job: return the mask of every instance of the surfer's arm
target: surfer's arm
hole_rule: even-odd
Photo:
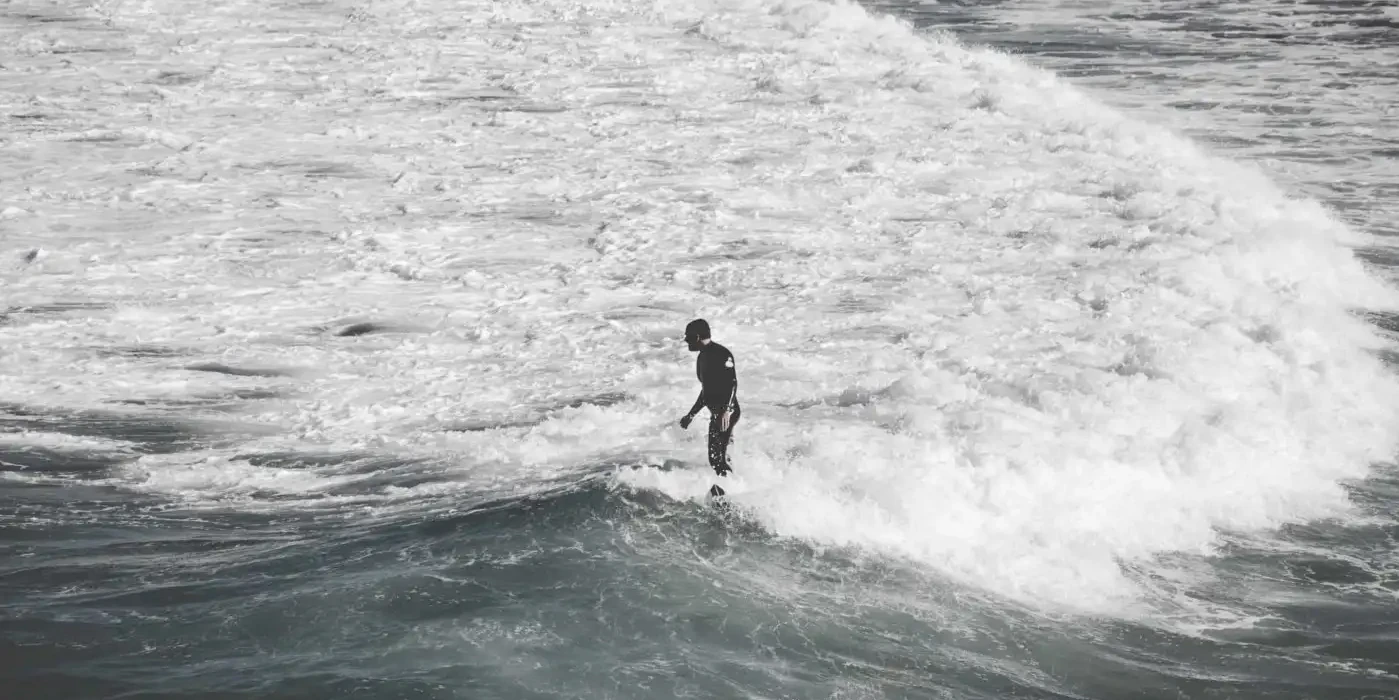
[[[700,394],[691,410],[685,416],[681,418],[679,423],[682,429],[687,429],[694,417],[704,405],[704,393],[702,389]]]

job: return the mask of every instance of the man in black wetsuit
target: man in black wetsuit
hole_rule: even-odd
[[[733,429],[740,417],[740,409],[737,397],[737,383],[734,357],[727,348],[711,340],[709,326],[704,319],[696,319],[686,326],[685,337],[689,350],[699,353],[696,364],[697,376],[701,384],[701,392],[689,413],[680,420],[681,427],[687,429],[696,414],[704,407],[710,410],[708,442],[708,457],[710,465],[719,476],[726,476],[731,470],[727,453]]]

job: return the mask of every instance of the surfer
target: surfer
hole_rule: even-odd
[[[732,470],[727,453],[733,430],[740,417],[740,409],[737,397],[737,383],[735,363],[732,353],[722,345],[712,341],[708,323],[702,319],[696,319],[688,324],[685,330],[685,338],[689,351],[698,352],[696,369],[701,388],[700,394],[688,414],[679,420],[680,426],[686,430],[701,408],[708,408],[710,415],[708,439],[708,463],[719,476],[725,476]],[[716,485],[713,490],[723,493]]]

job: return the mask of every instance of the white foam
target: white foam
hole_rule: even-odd
[[[353,477],[344,475],[328,479],[311,469],[298,469],[256,466],[245,460],[231,459],[226,456],[155,455],[145,456],[123,468],[129,481],[151,491],[193,496],[199,501],[214,501],[245,500],[259,493],[300,494],[318,494],[328,487],[353,481]]]
[[[1351,233],[1315,204],[1291,199],[1252,170],[1210,156],[1183,139],[1126,118],[1015,59],[923,36],[846,3],[679,1],[654,3],[492,3],[490,14],[467,2],[382,6],[392,21],[349,21],[324,9],[235,4],[197,15],[160,2],[107,8],[126,45],[178,47],[156,67],[130,53],[105,56],[100,72],[54,72],[42,49],[9,65],[17,84],[42,85],[57,133],[18,135],[0,167],[23,167],[25,190],[0,182],[0,197],[28,213],[8,225],[0,256],[44,246],[45,256],[0,269],[8,305],[100,299],[117,310],[27,314],[0,328],[8,356],[0,386],[8,401],[86,407],[134,395],[216,395],[249,385],[283,390],[282,399],[244,402],[237,417],[272,431],[245,449],[369,449],[429,456],[456,465],[462,490],[536,483],[630,457],[681,454],[703,461],[702,429],[671,426],[695,397],[692,358],[677,342],[685,321],[702,314],[737,355],[745,413],[735,448],[734,498],[775,533],[907,557],[980,587],[1035,602],[1122,613],[1146,596],[1117,566],[1167,551],[1209,552],[1216,528],[1250,529],[1346,511],[1338,483],[1392,453],[1399,391],[1369,351],[1381,342],[1349,309],[1396,309],[1396,294],[1369,276],[1338,243]],[[352,477],[334,471],[271,471],[213,453],[143,462],[126,476],[132,485],[202,501],[282,492],[291,504]],[[178,369],[196,360],[298,370],[289,378],[236,377]],[[680,494],[710,483],[708,476],[624,471],[620,477]],[[332,332],[358,320],[390,324],[396,332],[339,338]],[[166,347],[175,355],[98,355],[110,346]],[[560,407],[616,391],[631,397],[620,405]],[[461,433],[448,428],[494,420],[501,429]],[[111,141],[65,142],[99,128]],[[98,83],[132,86],[132,92],[92,92]],[[131,96],[160,93],[158,109]]]
[[[71,435],[63,433],[38,430],[25,430],[17,432],[0,432],[0,446],[22,449],[29,447],[36,447],[76,452],[103,453],[125,453],[130,451],[133,445],[130,441],[98,437]]]

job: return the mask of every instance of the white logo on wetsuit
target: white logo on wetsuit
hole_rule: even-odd
[[[729,356],[726,360],[725,364],[726,368],[733,368],[734,366],[733,358]]]

